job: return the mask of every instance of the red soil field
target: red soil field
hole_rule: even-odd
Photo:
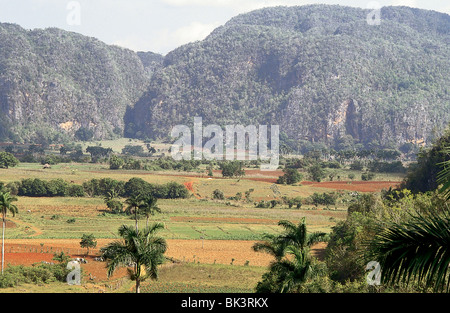
[[[79,240],[25,239],[15,239],[13,240],[8,240],[5,245],[5,266],[14,266],[18,265],[31,266],[36,263],[49,262],[53,262],[53,253],[47,253],[46,247],[52,247],[54,251],[59,253],[62,249],[66,254],[70,248],[70,258],[83,258],[87,260],[88,264],[80,264],[86,281],[93,283],[107,282],[108,280],[105,266],[106,262],[98,262],[94,260],[95,255],[98,255],[98,249],[92,250],[89,256],[84,255],[85,249],[80,249],[79,244]],[[168,244],[168,250],[166,255],[181,261],[191,262],[195,260],[204,263],[230,264],[231,260],[235,259],[235,265],[242,265],[248,260],[252,266],[268,266],[273,259],[270,255],[263,253],[257,253],[252,250],[253,241],[210,240],[202,242],[201,240],[167,240]],[[312,247],[312,253],[320,258],[323,254],[326,244],[320,243]],[[110,282],[126,276],[127,272],[125,268],[120,268],[116,272],[109,280]],[[98,247],[102,247],[111,242],[111,239],[98,239]],[[44,249],[45,253],[40,253],[42,248]],[[25,246],[30,252],[25,252]],[[43,247],[39,246],[42,242]]]

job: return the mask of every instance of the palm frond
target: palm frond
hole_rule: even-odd
[[[371,244],[371,255],[380,263],[382,270],[382,282],[394,284],[401,282],[408,284],[413,279],[423,282],[429,287],[434,286],[435,291],[449,290],[449,281],[448,272],[450,264],[450,214],[444,211],[443,213],[432,216],[424,216],[419,214],[406,223],[398,224],[393,223],[384,228],[376,235]]]
[[[441,166],[442,166],[443,169],[438,173],[437,178],[437,183],[442,186],[439,190],[445,197],[448,201],[450,198],[450,160],[448,160],[437,164]],[[448,155],[450,154],[450,148],[445,148],[442,152]]]

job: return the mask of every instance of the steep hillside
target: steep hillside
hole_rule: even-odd
[[[292,142],[311,141],[336,145],[344,139],[367,145],[396,146],[405,142],[426,143],[449,123],[450,105],[449,83],[450,73],[450,16],[436,12],[402,7],[383,7],[381,25],[368,25],[366,21],[368,10],[337,6],[312,5],[308,6],[268,8],[237,16],[202,41],[180,47],[167,55],[164,60],[164,67],[153,76],[149,88],[133,109],[129,108],[126,118],[128,136],[165,138],[175,124],[193,124],[193,116],[202,116],[205,124],[277,124]]]
[[[109,46],[95,39],[57,29],[35,30],[26,30],[14,24],[0,24],[0,138],[36,142],[56,140],[65,137],[71,138],[80,128],[82,134],[93,134],[95,138],[109,138],[122,135],[124,127],[123,117],[127,106],[132,105],[139,99],[148,86],[149,79],[155,68],[155,64],[151,63],[144,64],[135,52],[114,46]]]

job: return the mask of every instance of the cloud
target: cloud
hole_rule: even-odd
[[[131,49],[135,51],[150,51],[158,53],[165,54],[173,49],[173,47],[178,47],[185,44],[205,39],[214,29],[220,26],[220,23],[210,23],[212,24],[197,22],[191,22],[191,23],[173,30],[166,28],[158,31],[158,33],[152,36],[146,37],[135,34],[115,41],[113,44]]]
[[[169,34],[169,40],[175,44],[180,45],[205,39],[214,29],[220,26],[220,23],[205,24],[198,22],[193,22],[188,25],[181,27],[170,33]]]
[[[312,3],[317,3],[317,1],[299,0],[235,0],[161,0],[165,3],[171,6],[180,7],[185,7],[189,6],[198,7],[221,7],[231,9],[237,12],[245,12],[262,8],[267,7],[284,5],[288,6],[309,4]]]
[[[392,6],[401,6],[414,7],[418,7],[417,1],[415,0],[393,0],[392,2]]]

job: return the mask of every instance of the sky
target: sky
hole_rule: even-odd
[[[399,5],[431,10],[450,14],[450,2],[446,0],[345,0],[338,1],[334,0],[80,0],[76,1],[64,0],[0,0],[0,23],[14,23],[28,29],[55,27],[97,38],[105,43],[117,45],[136,51],[151,51],[157,53],[165,54],[182,45],[198,40],[202,40],[216,28],[224,24],[234,16],[257,9],[281,5],[288,6],[322,3],[373,9],[374,5],[383,6]]]

